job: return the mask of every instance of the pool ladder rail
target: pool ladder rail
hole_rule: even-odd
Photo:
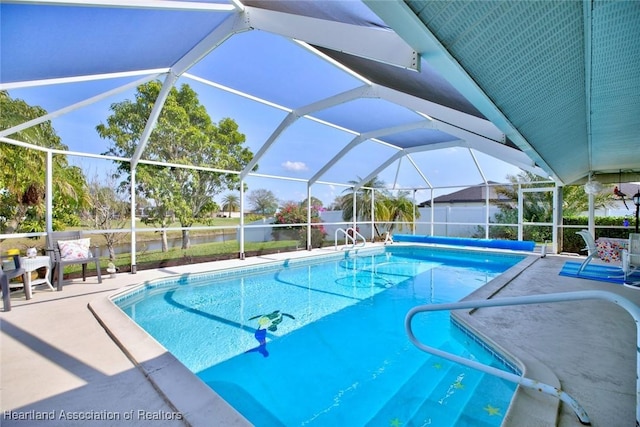
[[[364,247],[366,244],[366,240],[363,235],[358,232],[354,227],[351,227],[346,229],[340,228],[337,229],[334,234],[334,239],[335,251],[338,247],[338,238],[340,233],[344,234],[345,240],[344,246],[340,249],[351,249],[357,246]],[[360,244],[357,240],[361,240]]]
[[[640,308],[628,299],[614,293],[605,291],[578,291],[574,292],[557,293],[516,297],[510,297],[488,300],[465,301],[453,303],[431,304],[416,306],[407,313],[405,320],[405,330],[412,343],[420,349],[426,352],[478,370],[558,398],[569,405],[573,410],[582,424],[591,425],[590,419],[585,411],[576,400],[560,389],[549,385],[462,357],[422,344],[415,336],[412,329],[412,319],[416,314],[426,312],[477,308],[533,304],[563,302],[582,300],[599,299],[609,301],[625,309],[633,318],[636,324],[637,334],[637,347],[636,416],[636,426],[640,426]]]

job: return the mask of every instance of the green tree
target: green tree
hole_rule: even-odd
[[[385,188],[385,183],[377,177],[374,177],[360,188],[356,194],[357,216],[357,221],[366,221],[372,219],[371,204],[371,190],[362,188],[362,187],[375,188],[373,216],[375,220],[374,229],[379,238],[382,234],[377,224],[383,224],[388,232],[393,232],[397,222],[409,222],[413,221],[415,211],[416,218],[419,218],[420,214],[418,210],[414,208],[414,203],[409,197],[410,193],[406,191],[399,191],[395,197]],[[342,217],[344,221],[353,221],[353,206],[354,202],[353,191],[350,189],[346,189],[343,195],[337,198],[334,204],[339,203],[342,210]],[[360,181],[350,181],[351,184],[355,184]]]
[[[588,195],[585,193],[583,185],[570,185],[562,188],[563,194],[563,216],[568,217],[579,216],[584,212],[588,211]],[[614,205],[613,187],[612,185],[605,186],[601,192],[594,195],[594,206],[596,209],[601,208],[610,207]]]
[[[336,210],[341,210],[343,196],[339,195],[334,198],[334,199],[331,203],[327,208],[327,210],[335,211]]]
[[[356,221],[369,221],[373,217],[375,220],[374,229],[378,238],[382,234],[378,227],[379,221],[386,222],[394,221],[393,217],[400,215],[399,211],[400,207],[394,207],[393,203],[393,198],[385,188],[385,183],[377,177],[374,177],[358,189],[355,196],[355,200],[357,215]],[[353,215],[354,195],[352,189],[345,189],[340,199],[340,206],[343,220],[349,222],[353,221]],[[371,188],[375,189],[373,212],[371,204],[372,192]],[[362,180],[348,182],[351,184],[356,184]]]
[[[229,217],[231,217],[231,213],[237,211],[240,205],[240,200],[238,195],[231,193],[227,193],[222,200],[223,205],[222,207],[223,211],[227,211],[229,213]]]
[[[310,198],[311,206],[314,207],[315,207],[320,210],[323,206],[323,202],[319,199],[313,196]],[[307,206],[308,200],[309,199],[305,199],[300,203],[301,205],[302,206]]]
[[[387,195],[383,202],[384,204],[384,208],[380,213],[376,212],[376,219],[380,221],[386,221],[390,223],[390,225],[387,231],[392,234],[397,222],[412,222],[414,218],[414,211],[416,219],[420,217],[420,213],[418,209],[416,209],[408,191],[399,191],[395,197]]]
[[[150,202],[146,199],[141,197],[137,197],[136,200],[136,215],[139,215],[143,217],[147,215],[146,210],[151,207],[152,207]]]
[[[377,189],[374,201],[374,209],[376,213],[382,212],[385,208],[384,201],[388,195],[385,189],[385,183],[376,177],[375,177],[362,185],[357,191],[355,195],[355,200],[357,215],[356,221],[366,221],[372,219],[371,199],[373,191],[368,188],[373,188]],[[353,216],[354,194],[352,189],[348,188],[343,191],[343,194],[340,199],[340,207],[342,211],[342,216],[343,220],[349,222],[354,220]],[[355,181],[349,181],[350,184],[355,185],[362,180],[359,179]]]
[[[12,166],[0,169],[0,231],[5,232],[36,232],[45,230],[45,188],[46,154],[42,151],[2,143],[0,147],[0,164]],[[65,155],[53,155],[53,228],[59,230],[71,225],[79,225],[80,212],[88,206],[87,185],[83,172],[79,167],[69,165]],[[22,100],[11,98],[6,91],[0,91],[0,130],[4,130],[47,114],[46,110],[36,106],[31,106]],[[63,144],[49,121],[10,135],[12,138],[33,145],[67,151],[67,146]]]
[[[278,207],[278,200],[272,191],[264,189],[257,189],[250,192],[247,196],[247,198],[255,213],[263,215],[273,215],[276,211]]]
[[[537,183],[541,178],[530,172],[523,172],[517,175],[507,175],[507,179],[511,184],[496,186],[496,193],[507,201],[496,203],[500,210],[494,217],[495,222],[501,224],[518,224],[518,211],[517,206],[519,186],[525,189],[548,187],[548,184]],[[535,192],[527,193],[527,197],[523,201],[523,221],[528,222],[552,222],[552,211],[553,201],[551,192]],[[517,240],[517,228],[512,226],[491,226],[490,231],[490,237],[511,240]],[[524,226],[524,232],[525,238],[537,241],[551,240],[550,230],[542,229],[532,226]]]
[[[204,106],[200,104],[197,94],[187,84],[171,89],[143,154],[143,158],[148,160],[239,171],[244,168],[253,157],[253,153],[244,146],[245,135],[239,132],[237,123],[229,118],[222,119],[218,124],[213,123]],[[159,167],[141,163],[137,165],[136,174],[137,193],[146,198],[154,205],[153,214],[147,218],[147,222],[163,227],[167,227],[167,215],[172,214],[179,222],[182,227],[190,227],[197,220],[209,213],[213,206],[210,201],[214,196],[227,189],[236,189],[239,183],[238,175],[189,168]],[[97,125],[99,136],[111,140],[111,146],[105,154],[131,158],[137,147],[149,116],[161,89],[161,82],[155,81],[137,87],[135,101],[128,100],[111,105],[112,113],[105,124]],[[128,164],[119,162],[116,176],[123,179],[121,186],[129,186],[131,170]],[[190,248],[189,234],[186,228],[182,233],[182,249]]]

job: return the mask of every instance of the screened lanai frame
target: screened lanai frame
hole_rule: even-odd
[[[399,171],[400,159],[406,159],[423,179],[422,187],[406,187],[407,192],[422,188],[436,189],[412,158],[415,153],[463,146],[474,160],[485,185],[489,185],[475,157],[475,151],[484,152],[513,164],[522,169],[545,175],[544,171],[522,152],[506,143],[505,135],[492,124],[471,111],[470,105],[457,109],[432,102],[374,82],[350,69],[330,55],[327,49],[337,48],[355,56],[400,68],[411,69],[414,74],[427,64],[392,31],[379,31],[371,26],[327,20],[318,23],[317,18],[264,9],[235,2],[225,4],[178,2],[121,2],[132,8],[160,8],[167,7],[215,12],[225,16],[214,30],[178,61],[165,68],[103,73],[94,75],[72,76],[0,83],[0,89],[11,90],[49,84],[73,83],[111,78],[140,78],[119,87],[59,109],[40,118],[0,132],[1,140],[7,144],[26,145],[8,137],[13,133],[41,122],[52,119],[133,88],[141,83],[160,78],[164,79],[162,92],[148,122],[139,148],[131,159],[122,159],[86,153],[58,151],[32,147],[46,152],[49,165],[47,173],[47,231],[52,231],[51,168],[51,155],[66,154],[131,162],[135,184],[135,165],[149,162],[143,158],[145,144],[149,137],[168,91],[182,77],[222,90],[283,111],[285,115],[256,153],[254,159],[242,172],[196,166],[192,167],[211,171],[238,174],[242,180],[254,176],[306,182],[308,197],[313,195],[312,188],[315,183],[349,187],[346,183],[321,180],[324,174],[339,162],[343,155],[365,142],[379,144],[396,151],[367,175],[354,187],[354,191],[369,179],[397,161]],[[294,41],[300,48],[312,53],[360,82],[358,86],[301,106],[286,106],[192,74],[191,67],[234,35],[253,30],[267,31]],[[351,139],[338,154],[307,179],[250,172],[252,168],[288,128],[301,119],[307,119],[352,135]],[[361,99],[381,100],[413,112],[418,119],[390,126],[361,130],[350,129],[339,123],[334,123],[322,117],[328,109]],[[136,264],[135,253],[135,195],[132,190],[131,199],[132,266]],[[241,196],[240,257],[244,256],[244,229],[249,226],[244,224],[245,198]],[[419,137],[432,130],[437,139],[428,144],[418,143],[409,135],[412,131]],[[408,142],[405,147],[388,142],[401,143],[404,137]],[[448,140],[437,140],[443,133],[449,136]],[[310,218],[307,222],[307,241],[310,233]],[[72,5],[78,2],[68,1],[63,3]],[[259,6],[260,2],[245,2]],[[183,166],[161,163],[166,166]],[[490,224],[486,221],[487,234]],[[383,46],[394,46],[389,50]]]
[[[484,238],[489,238],[490,228],[494,226],[505,226],[517,228],[519,241],[523,239],[523,226],[528,225],[551,225],[547,224],[523,223],[521,215],[517,224],[492,223],[489,213],[490,202],[488,188],[492,186],[515,185],[512,183],[504,184],[485,182],[482,186],[486,187],[485,214],[485,223],[469,222],[454,222],[440,223],[435,218],[435,209],[430,209],[430,217],[425,220],[418,220],[415,215],[417,209],[415,195],[419,188],[392,188],[391,191],[409,191],[413,194],[414,216],[412,222],[394,222],[398,226],[405,226],[411,234],[415,234],[418,226],[423,225],[428,227],[429,231],[428,235],[435,235],[434,229],[439,225],[480,226],[484,228]],[[4,142],[30,149],[38,150],[46,153],[47,164],[46,181],[46,203],[47,209],[46,224],[48,232],[52,231],[53,217],[52,183],[54,178],[52,171],[53,155],[66,155],[85,156],[110,160],[128,162],[130,159],[111,156],[105,156],[43,148],[5,138]],[[172,227],[162,228],[158,227],[142,229],[136,226],[136,208],[135,204],[136,194],[132,190],[130,207],[131,217],[131,227],[127,229],[95,230],[88,230],[88,234],[113,233],[131,233],[131,272],[136,273],[136,232],[142,232],[197,230],[219,230],[231,228],[227,226]],[[246,229],[267,227],[274,228],[292,226],[306,227],[307,233],[307,242],[311,242],[311,231],[313,224],[309,216],[306,223],[282,225],[248,225],[244,223],[245,211],[244,197],[240,198],[240,225],[236,227],[239,234],[239,257],[244,260],[244,234]],[[372,217],[358,220],[357,203],[354,203],[353,221],[349,222],[344,221],[322,224],[355,229],[362,225],[369,226],[369,232],[365,237],[370,241],[375,241],[374,224],[384,223],[387,227],[390,222],[377,220],[374,213]],[[155,162],[142,160],[139,162],[165,167],[190,168],[232,174],[239,174],[235,171]],[[386,189],[350,186],[346,184],[318,182],[318,183],[342,186],[346,189],[354,192],[354,200],[358,190],[363,189],[373,194],[370,200],[372,206],[371,211],[376,212],[373,208],[376,191],[390,191]],[[521,188],[541,184],[541,182],[516,183],[518,190],[518,212],[522,212],[522,193],[530,190]],[[47,233],[13,233],[0,235],[0,239],[12,239],[30,237],[42,237]],[[449,189],[447,188],[428,187],[421,190],[428,190],[430,194],[429,202],[433,205],[436,191]],[[273,179],[280,179],[291,180],[291,178],[252,173],[251,175]],[[307,185],[309,203],[307,207],[307,212],[311,212],[310,202],[313,195],[310,185]],[[553,251],[557,251],[556,233],[552,245]],[[553,227],[555,231],[559,225],[554,222]],[[304,249],[312,250],[310,245]],[[553,212],[557,211],[556,204]],[[552,192],[557,189],[552,187]],[[307,184],[306,181],[298,180]]]

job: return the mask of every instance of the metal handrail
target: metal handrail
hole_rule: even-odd
[[[640,308],[629,300],[615,293],[604,291],[579,291],[575,292],[556,293],[516,297],[510,297],[488,300],[465,301],[452,303],[420,305],[412,308],[405,317],[405,328],[409,338],[415,346],[424,351],[521,385],[556,397],[571,406],[581,423],[587,425],[591,424],[588,416],[576,400],[560,389],[543,383],[486,365],[424,345],[415,337],[411,325],[412,319],[416,314],[424,312],[477,308],[520,305],[598,299],[609,301],[625,309],[633,318],[636,324],[637,341],[636,406],[636,426],[640,426]]]
[[[355,228],[351,227],[346,229],[339,228],[335,231],[334,236],[334,240],[335,250],[337,250],[338,233],[341,232],[345,235],[345,245],[347,245],[348,241],[351,241],[349,248],[354,248],[357,244],[357,237],[361,237],[362,241],[361,247],[366,245],[366,240]],[[352,235],[348,232],[351,231]]]

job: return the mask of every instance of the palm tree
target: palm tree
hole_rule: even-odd
[[[231,213],[235,211],[239,208],[239,196],[235,194],[231,193],[227,193],[222,200],[223,204],[223,211],[225,210],[229,212],[229,217],[231,217]]]
[[[363,184],[356,193],[356,201],[357,221],[364,221],[372,219],[371,204],[371,195],[372,191],[368,188],[376,188],[374,203],[374,230],[379,238],[382,234],[378,228],[378,222],[391,223],[387,231],[392,232],[395,226],[395,222],[412,222],[415,208],[413,202],[409,197],[409,192],[401,190],[395,198],[385,189],[385,183],[376,177]],[[346,189],[343,196],[340,197],[340,206],[343,220],[348,222],[353,221],[353,207],[354,199],[352,189]],[[358,184],[361,180],[348,182],[354,185]],[[416,218],[419,218],[419,211],[416,210]]]
[[[45,185],[46,155],[42,152],[12,145],[2,144],[0,148],[0,164],[13,166],[9,168],[3,168],[0,172],[0,187],[3,191],[0,209],[0,229],[27,232],[45,231],[45,198]],[[83,172],[79,167],[70,165],[66,155],[54,155],[53,160],[53,197],[56,202],[53,213],[54,229],[61,229],[68,225],[79,225],[79,211],[90,205],[88,201],[88,187]],[[0,129],[8,129],[18,124],[47,114],[46,110],[36,106],[31,106],[19,99],[12,99],[6,91],[0,91],[0,109],[3,113],[0,117]],[[33,145],[63,150],[69,149],[61,141],[50,122],[45,122],[16,133],[11,137]]]
[[[385,183],[375,177],[362,185],[357,191],[355,196],[356,202],[356,209],[357,215],[356,220],[363,221],[372,219],[371,201],[371,190],[368,188],[384,189]],[[349,222],[354,220],[353,215],[354,194],[352,189],[348,188],[343,191],[344,194],[340,201],[342,212],[342,216],[343,220]],[[383,190],[382,194],[376,193],[374,204],[374,209],[376,213],[376,218],[379,211],[384,210],[384,200],[386,197],[386,190]],[[349,184],[355,185],[361,182],[361,180],[349,181]]]
[[[377,221],[388,221],[391,217],[391,213],[389,209],[389,200],[391,197],[389,193],[385,188],[385,183],[377,177],[374,177],[359,188],[356,193],[356,203],[357,221],[367,221],[373,218]],[[343,220],[348,222],[353,220],[353,209],[354,197],[352,189],[346,189],[340,200]],[[375,189],[373,213],[371,203],[372,191],[370,187]],[[378,223],[374,223],[374,229],[377,236],[382,236],[377,224]],[[362,181],[349,181],[349,183],[355,185]]]
[[[384,217],[381,216],[382,212],[380,214],[376,212],[376,219],[383,221],[388,221],[390,224],[388,232],[392,233],[397,222],[412,222],[414,217],[413,216],[415,211],[416,218],[420,217],[419,210],[415,209],[414,202],[409,197],[409,191],[399,191],[396,197],[387,197],[384,201],[385,206]]]

